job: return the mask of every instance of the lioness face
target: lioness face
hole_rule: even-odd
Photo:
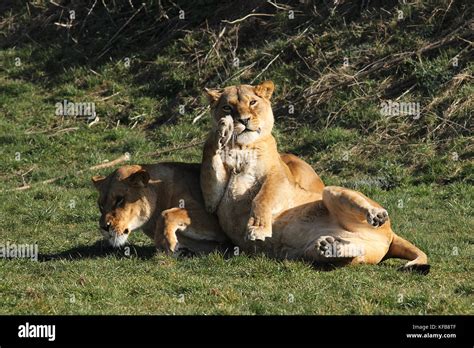
[[[146,223],[151,215],[152,208],[146,199],[144,194],[150,178],[148,173],[139,166],[123,166],[108,176],[107,177],[99,176],[92,177],[92,181],[100,193],[98,203],[101,214],[99,225],[104,238],[114,247],[119,247],[125,244],[130,232],[139,228]]]
[[[257,86],[245,85],[233,86],[227,87],[221,90],[206,90],[210,102],[212,115],[214,124],[217,124],[218,120],[230,114],[234,121],[234,135],[236,143],[241,145],[250,144],[262,137],[271,134],[274,122],[270,99],[274,89],[274,85],[272,81],[267,81]]]

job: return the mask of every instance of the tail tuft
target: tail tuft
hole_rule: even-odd
[[[419,273],[424,275],[428,274],[430,270],[430,266],[428,263],[428,259],[426,254],[414,245],[406,240],[394,234],[394,237],[387,253],[384,259],[389,258],[399,258],[409,260],[403,267],[402,270],[407,271]]]
[[[404,272],[408,272],[417,273],[422,275],[426,275],[429,274],[431,266],[428,264],[412,264],[414,265],[404,266],[399,269],[399,270]]]

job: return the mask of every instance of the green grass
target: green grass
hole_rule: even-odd
[[[76,8],[78,23],[69,32],[52,24],[65,21],[52,4],[16,2],[2,17],[0,32],[6,39],[1,45],[0,108],[0,243],[38,243],[41,261],[0,259],[0,314],[430,314],[474,314],[473,251],[474,210],[472,119],[472,50],[468,50],[467,37],[462,29],[453,43],[417,57],[411,56],[395,65],[312,97],[308,90],[332,86],[372,62],[436,42],[465,23],[473,11],[467,4],[455,1],[447,13],[444,1],[403,5],[405,20],[396,22],[396,2],[381,8],[354,9],[352,1],[345,1],[331,17],[329,8],[321,7],[316,15],[297,1],[287,4],[302,11],[293,21],[281,12],[270,18],[255,18],[242,22],[238,32],[229,24],[215,52],[211,48],[222,29],[220,20],[241,18],[250,11],[224,1],[216,13],[214,1],[201,1],[201,12],[196,13],[183,2],[190,21],[178,22],[176,8],[164,2],[170,22],[158,16],[155,2],[148,0],[148,8],[120,32],[105,55],[96,58],[117,31],[135,11],[126,3],[109,8],[109,13],[99,4],[88,19],[83,31],[79,30],[88,11],[85,6]],[[348,267],[327,272],[316,270],[304,262],[276,261],[260,256],[243,255],[227,258],[217,254],[202,257],[179,259],[155,254],[150,240],[137,230],[130,238],[131,255],[102,249],[99,242],[97,196],[89,180],[98,171],[76,172],[129,152],[133,163],[177,161],[199,162],[201,154],[200,146],[150,156],[154,152],[204,139],[209,126],[208,114],[192,125],[192,120],[204,110],[202,87],[251,82],[277,54],[281,54],[258,80],[273,79],[277,86],[273,102],[276,119],[275,135],[281,150],[297,154],[310,163],[327,183],[355,188],[375,199],[388,209],[395,231],[427,252],[433,269],[428,276],[398,272],[402,260],[389,260],[377,266]],[[65,99],[78,102],[95,102],[100,122],[89,128],[85,119],[55,116],[55,104]],[[424,111],[419,121],[408,116],[386,117],[379,112],[381,100],[419,101]],[[240,68],[231,65],[236,39],[239,43]],[[26,183],[33,184],[30,190],[6,191]],[[40,185],[36,182],[65,176],[52,184]],[[268,3],[256,12],[276,13]],[[350,68],[341,69],[343,57],[350,57]],[[459,67],[453,68],[450,59],[459,54]],[[130,68],[123,64],[125,57],[131,57]],[[179,113],[179,105],[185,105],[184,115]],[[213,18],[204,23],[205,12]]]
[[[2,227],[0,240],[18,243],[38,243],[40,254],[52,256],[62,254],[62,259],[37,262],[26,260],[0,260],[0,305],[2,313],[32,314],[238,314],[473,314],[472,251],[473,220],[465,220],[472,212],[474,190],[469,186],[456,184],[445,187],[432,187],[424,186],[392,190],[387,193],[378,189],[371,190],[370,195],[386,206],[391,213],[395,231],[412,241],[429,254],[432,271],[428,276],[405,273],[396,269],[403,264],[401,260],[390,260],[376,266],[357,266],[328,271],[319,271],[302,262],[292,261],[276,261],[261,256],[251,257],[244,255],[226,258],[219,254],[193,258],[177,259],[162,255],[154,255],[151,241],[140,231],[131,235],[130,257],[121,252],[102,251],[96,243],[100,238],[97,229],[98,210],[95,205],[95,193],[88,187],[87,178],[76,178],[81,185],[66,189],[56,186],[12,194],[2,202],[1,211],[8,216]],[[76,200],[75,210],[68,207],[70,199]],[[403,208],[398,208],[400,198],[403,202]]]

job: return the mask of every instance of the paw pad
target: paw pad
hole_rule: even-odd
[[[321,256],[325,258],[352,258],[365,255],[365,251],[362,245],[355,244],[345,241],[340,238],[331,236],[322,236],[317,240],[316,245],[316,252]]]
[[[367,214],[367,222],[371,225],[375,227],[379,227],[383,225],[388,219],[388,213],[385,209],[381,208],[371,208]]]

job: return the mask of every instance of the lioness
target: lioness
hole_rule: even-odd
[[[196,253],[207,253],[217,249],[223,250],[227,245],[228,239],[222,231],[220,227],[216,216],[205,211],[199,183],[199,164],[173,163],[162,163],[147,165],[132,165],[122,166],[106,177],[102,176],[92,176],[92,181],[100,193],[98,203],[101,214],[99,224],[103,235],[113,247],[123,246],[132,231],[141,228],[154,242],[157,249],[170,253],[177,252],[182,249],[186,249]]]
[[[207,211],[217,213],[221,227],[234,243],[249,252],[262,252],[278,258],[303,258],[318,263],[364,263],[375,264],[386,258],[395,257],[411,260],[404,267],[428,271],[427,256],[412,244],[398,236],[391,229],[388,214],[380,205],[358,192],[340,187],[319,185],[308,187],[298,184],[293,171],[285,163],[278,154],[276,141],[272,135],[274,120],[270,100],[275,86],[270,80],[256,86],[246,85],[232,86],[219,90],[206,90],[210,102],[213,126],[204,147],[201,174],[201,184]]]

